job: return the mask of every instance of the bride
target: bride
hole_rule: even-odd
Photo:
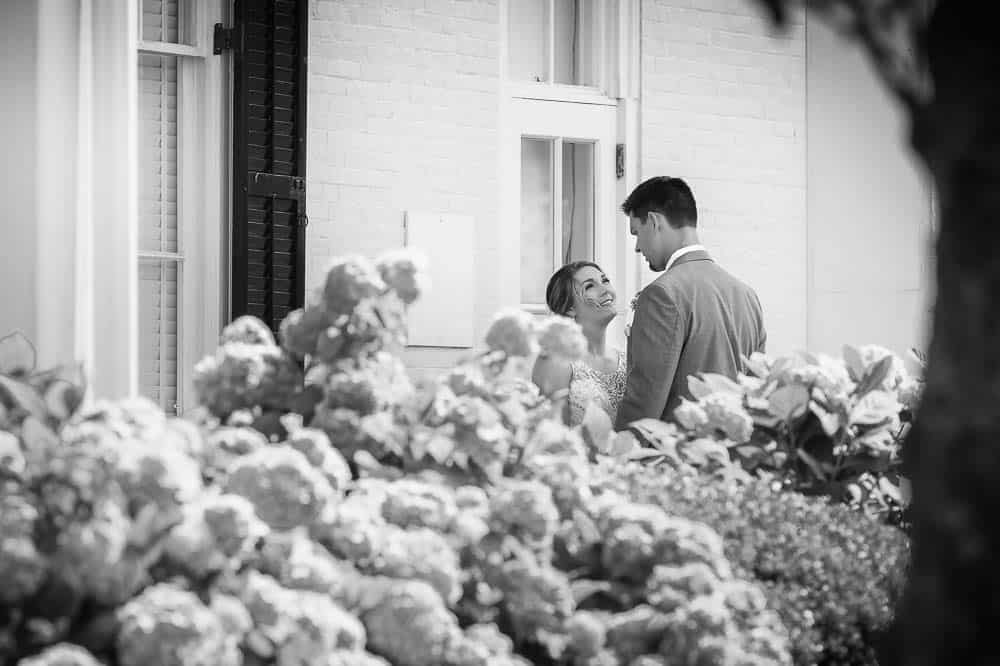
[[[626,370],[626,357],[624,352],[608,348],[606,342],[607,327],[615,316],[616,294],[607,276],[597,264],[587,261],[577,261],[563,266],[552,275],[546,289],[546,304],[554,314],[572,317],[581,327],[588,344],[588,353],[583,359],[571,363],[555,358],[540,356],[534,366],[532,378],[543,394],[550,396],[567,395],[570,426],[582,422],[587,405],[593,402],[606,411],[613,423],[625,388]]]

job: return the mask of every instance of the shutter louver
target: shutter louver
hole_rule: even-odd
[[[139,314],[140,374],[140,392],[168,411],[173,411],[177,402],[178,314],[178,297],[181,257],[178,243],[177,136],[177,56],[141,54],[138,62],[140,127]]]
[[[236,9],[237,37],[235,47],[234,171],[237,181],[234,197],[233,269],[232,317],[249,314],[262,318],[275,332],[286,314],[303,303],[305,256],[305,57],[306,4],[289,0],[237,0]]]
[[[142,0],[142,30],[141,39],[145,41],[179,43],[180,31],[179,0]]]
[[[172,412],[177,401],[177,375],[178,267],[176,261],[166,260],[155,261],[143,260],[139,263],[140,361],[140,383],[141,393],[165,409]]]

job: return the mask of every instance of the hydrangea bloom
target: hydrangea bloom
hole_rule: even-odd
[[[222,569],[229,565],[237,565],[250,556],[257,541],[267,533],[267,526],[256,516],[253,505],[245,498],[237,495],[211,493],[201,500],[186,507],[184,520],[170,531],[165,542],[165,552],[171,560],[200,577]]]
[[[323,305],[329,313],[350,313],[364,299],[373,298],[383,293],[387,287],[374,264],[368,258],[358,255],[335,258],[329,265],[326,271],[326,278],[322,290]]]
[[[296,309],[289,313],[282,322],[279,330],[282,346],[290,352],[300,357],[317,354],[317,347],[321,334],[331,327],[331,321],[328,315],[322,308],[315,305],[311,305],[303,309]]]
[[[101,662],[96,659],[89,651],[82,647],[71,643],[59,643],[49,647],[37,654],[23,659],[18,662],[18,666],[101,666]]]
[[[404,303],[411,304],[429,289],[429,280],[427,276],[427,259],[423,254],[411,249],[404,249],[386,252],[376,259],[376,266],[385,284],[396,293]]]
[[[243,315],[234,320],[223,329],[219,343],[223,345],[233,342],[260,345],[275,345],[275,340],[272,332],[259,318],[249,315]]]
[[[448,605],[456,603],[461,595],[463,576],[457,553],[440,533],[424,528],[406,530],[392,526],[385,526],[385,537],[374,555],[361,563],[362,568],[372,573],[399,579],[422,580],[430,584]]]
[[[154,441],[133,441],[118,449],[117,477],[120,485],[129,500],[140,505],[150,503],[166,510],[179,506],[194,499],[203,490],[201,472],[196,460],[179,450],[164,447]]]
[[[0,539],[0,578],[4,583],[0,588],[0,605],[15,605],[21,603],[37,591],[43,582],[48,572],[48,563],[44,560],[31,539],[25,535],[7,536],[5,532]]]
[[[205,406],[216,416],[224,418],[235,411],[256,406],[282,408],[290,397],[295,394],[302,382],[301,372],[295,363],[279,347],[238,342],[232,342],[220,346],[214,355],[206,357],[195,365],[193,381],[199,403]]]
[[[485,342],[489,349],[502,352],[511,357],[531,357],[538,353],[539,347],[535,334],[532,316],[528,313],[518,308],[509,308],[499,312],[494,318],[486,334]]]
[[[324,547],[308,538],[304,533],[297,532],[272,533],[265,538],[257,565],[260,571],[271,576],[289,589],[310,591],[325,594],[345,606],[352,606],[356,583],[361,574],[351,563],[336,558]]]
[[[335,500],[335,493],[327,481],[308,461],[302,453],[288,446],[282,445],[263,449],[237,459],[229,469],[225,487],[227,492],[246,497],[253,505],[258,516],[272,528],[282,530],[311,524],[327,503]]]
[[[192,593],[164,583],[151,586],[122,607],[120,613],[121,626],[116,643],[118,658],[122,666],[149,666],[154,663],[160,666],[240,666],[242,659],[234,637],[227,634],[219,618]]]
[[[268,443],[267,438],[257,430],[244,426],[242,427],[220,427],[209,434],[206,439],[202,457],[204,465],[202,474],[210,479],[220,476],[232,463],[237,458],[267,447]]]
[[[506,480],[492,495],[490,503],[491,519],[494,530],[500,533],[508,533],[529,541],[540,542],[551,538],[555,531],[559,515],[553,500],[551,488],[537,481]]]
[[[455,616],[448,612],[441,598],[428,583],[421,581],[399,581],[386,585],[383,593],[371,607],[363,612],[362,618],[368,635],[368,644],[371,651],[386,657],[395,666],[439,666],[444,663],[450,642],[459,630]]]
[[[538,343],[542,354],[569,362],[575,361],[584,357],[587,352],[587,342],[579,324],[569,317],[554,315],[544,319],[537,326]]]
[[[382,508],[382,515],[389,522],[402,527],[426,527],[445,532],[459,514],[454,494],[442,487],[418,480],[402,479],[387,486],[385,498]]]
[[[328,436],[323,430],[316,428],[303,428],[300,423],[301,419],[297,417],[293,419],[284,418],[285,426],[289,433],[286,444],[304,455],[310,463],[324,475],[332,488],[338,492],[344,492],[351,481],[351,472],[347,462],[339,450],[334,448]]]
[[[277,666],[295,666],[318,663],[329,653],[337,649],[360,651],[364,648],[366,639],[364,627],[360,620],[340,607],[325,595],[306,591],[298,591],[295,595],[295,614],[290,632],[287,637],[277,648]]]

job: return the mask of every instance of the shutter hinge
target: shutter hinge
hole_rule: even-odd
[[[213,54],[217,55],[221,54],[224,50],[231,50],[233,46],[233,28],[224,28],[221,23],[214,24],[213,45]]]

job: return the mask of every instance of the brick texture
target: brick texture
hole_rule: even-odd
[[[497,223],[500,34],[498,0],[311,0],[309,35],[308,239],[307,283],[316,284],[329,257],[347,253],[375,254],[403,244],[404,211],[430,212],[472,215],[477,225],[477,248],[456,248],[456,251],[475,252],[478,264],[486,267],[498,261],[494,231]],[[486,271],[477,285],[476,314],[479,333],[499,306],[497,286]],[[448,365],[455,353],[429,350],[409,352],[407,360],[416,373]]]
[[[795,17],[789,33],[775,36],[755,4],[744,0],[642,0],[641,177],[660,175],[681,176],[690,183],[698,203],[700,235],[717,261],[729,271],[753,285],[762,300],[769,334],[769,351],[780,353],[805,348],[807,322],[805,32],[802,16]]]

